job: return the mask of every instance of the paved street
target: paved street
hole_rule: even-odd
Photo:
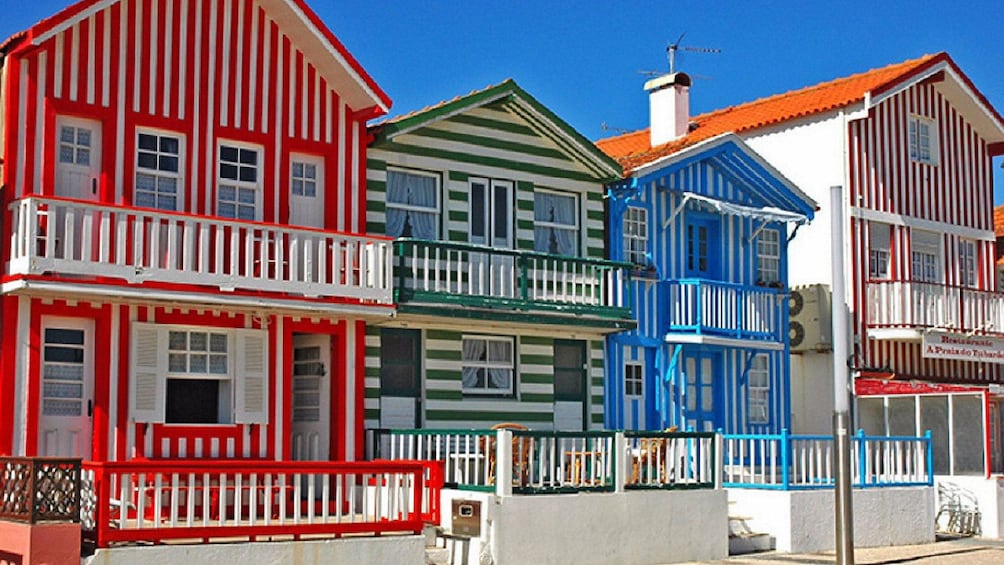
[[[969,539],[962,539],[919,545],[856,549],[855,554],[855,564],[860,565],[904,564],[915,565],[995,565],[1004,564],[1004,542],[993,540]],[[722,560],[695,562],[688,565],[706,564],[729,565],[780,565],[803,564],[831,564],[835,562],[835,554],[831,551],[817,554],[781,554],[773,552],[737,556]]]

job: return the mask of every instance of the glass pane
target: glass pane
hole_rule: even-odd
[[[153,135],[140,133],[138,137],[138,145],[140,149],[151,151],[156,151],[158,147],[157,137]]]
[[[223,217],[232,218],[236,217],[236,207],[232,204],[220,203],[218,209],[218,215]]]
[[[320,347],[300,347],[294,349],[293,356],[294,354],[294,361],[302,361],[318,359],[320,358]]]
[[[485,216],[486,216],[484,200],[486,185],[475,183],[471,185],[471,208],[470,229],[472,237],[481,238],[485,237]]]
[[[227,352],[227,336],[223,334],[211,334],[210,339],[210,351],[215,352]]]
[[[210,356],[210,361],[209,372],[212,374],[227,374],[228,358],[226,354],[214,354]]]
[[[298,363],[294,365],[294,376],[319,375],[323,375],[325,371],[324,365],[322,363],[314,362],[307,362],[303,363]]]
[[[224,185],[219,187],[219,199],[225,201],[232,202],[236,200],[236,188],[232,186]]]
[[[46,382],[43,387],[43,396],[46,398],[59,398],[80,399],[83,394],[83,384],[50,382]]]
[[[168,137],[162,137],[160,140],[160,148],[161,152],[177,155],[179,152],[179,142],[178,138]]]
[[[500,240],[499,243],[503,240],[508,240],[509,236],[509,228],[510,216],[508,208],[508,190],[502,187],[495,187],[494,191],[493,214],[493,236],[495,240]]]
[[[138,166],[142,168],[151,169],[157,169],[157,158],[155,154],[143,152],[138,153]]]
[[[169,350],[187,350],[187,332],[175,331],[169,331]]]
[[[60,141],[66,143],[72,144],[75,139],[75,135],[74,128],[67,126],[62,126],[60,133]]]
[[[316,196],[316,182],[308,181],[304,183],[303,195],[308,197],[312,197]]]
[[[84,374],[84,366],[81,364],[61,364],[45,363],[43,366],[43,378],[67,381],[82,381]]]
[[[44,361],[49,362],[76,363],[83,363],[84,359],[84,350],[80,348],[63,347],[53,346],[46,346],[44,349]]]
[[[308,179],[316,179],[316,165],[309,164],[305,164],[303,170],[303,176]]]
[[[303,185],[303,181],[298,179],[293,179],[291,186],[291,190],[294,195],[303,195],[304,190]]]
[[[152,208],[156,207],[156,198],[152,192],[146,192],[138,190],[135,194],[135,198],[134,201],[137,206],[143,207]]]
[[[193,351],[207,351],[208,347],[208,336],[206,333],[198,332],[191,332],[189,335],[189,349]]]
[[[85,147],[91,147],[91,132],[89,129],[79,128],[77,131],[77,145]]]
[[[232,164],[220,163],[220,178],[234,180],[238,180],[238,167]]]
[[[47,416],[80,416],[82,413],[83,403],[78,400],[65,400],[45,399],[43,402],[43,413]]]
[[[169,353],[169,372],[182,373],[187,372],[187,355],[182,353]]]
[[[304,391],[316,391],[320,390],[320,378],[310,376],[306,377],[301,376],[293,380],[293,390],[297,392]]]
[[[229,146],[220,146],[220,157],[221,161],[233,162],[237,162],[238,158],[238,152],[237,148]]]
[[[178,158],[174,156],[161,156],[159,160],[159,166],[160,170],[168,172],[178,172]]]
[[[240,180],[244,182],[256,182],[257,176],[257,169],[252,167],[240,167]]]
[[[207,355],[203,354],[191,354],[189,358],[189,369],[191,373],[208,373],[208,362]]]
[[[174,197],[166,197],[162,196],[159,200],[157,208],[164,210],[174,211],[177,210],[177,199]]]
[[[90,165],[90,153],[89,149],[78,149],[76,163],[82,165]]]
[[[256,200],[256,190],[252,189],[240,188],[238,191],[238,202],[246,204],[254,204]]]
[[[137,173],[136,178],[136,186],[137,190],[151,192],[155,190],[156,184],[156,177],[152,175],[143,173]]]
[[[253,206],[239,206],[238,209],[237,218],[243,220],[247,220],[251,221],[256,220],[255,210]]]
[[[60,145],[59,160],[62,163],[73,163],[74,155],[72,146]]]
[[[253,150],[245,149],[240,149],[240,163],[250,165],[257,165],[257,151]]]
[[[53,328],[47,328],[45,331],[45,343],[52,344],[84,345],[84,330]]]
[[[173,178],[165,177],[160,177],[158,183],[158,191],[162,194],[175,194],[177,191],[177,179]]]
[[[303,163],[297,162],[292,162],[292,176],[298,178],[302,178],[304,173],[304,167]]]

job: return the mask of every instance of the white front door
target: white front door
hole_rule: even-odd
[[[56,181],[55,192],[56,196],[85,200],[99,200],[99,178],[101,167],[101,126],[99,122],[84,119],[61,116],[56,119]]]
[[[292,426],[292,456],[294,460],[307,461],[323,461],[329,459],[330,428],[330,384],[331,378],[330,335],[294,335],[293,340]]]
[[[91,458],[92,416],[93,412],[94,330],[93,320],[66,318],[44,318],[43,322],[41,364],[40,427],[38,453],[43,456]]]
[[[320,158],[294,155],[291,159],[290,192],[290,224],[294,225],[317,228],[324,228],[324,214],[323,163]]]

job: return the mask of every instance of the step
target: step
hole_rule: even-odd
[[[728,543],[729,545],[729,555],[741,555],[751,553],[774,550],[776,545],[774,536],[763,533],[745,533],[747,534],[730,535]]]
[[[427,547],[425,550],[425,561],[427,565],[445,565],[450,563],[450,552],[447,548],[435,547]]]

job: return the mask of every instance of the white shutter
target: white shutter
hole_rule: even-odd
[[[268,424],[268,375],[267,332],[260,330],[238,330],[236,336],[236,371],[234,377],[237,407],[235,417],[237,423]]]
[[[146,323],[133,323],[132,336],[130,383],[131,416],[137,422],[163,423],[165,419],[166,376],[167,366],[167,332],[164,327]]]

